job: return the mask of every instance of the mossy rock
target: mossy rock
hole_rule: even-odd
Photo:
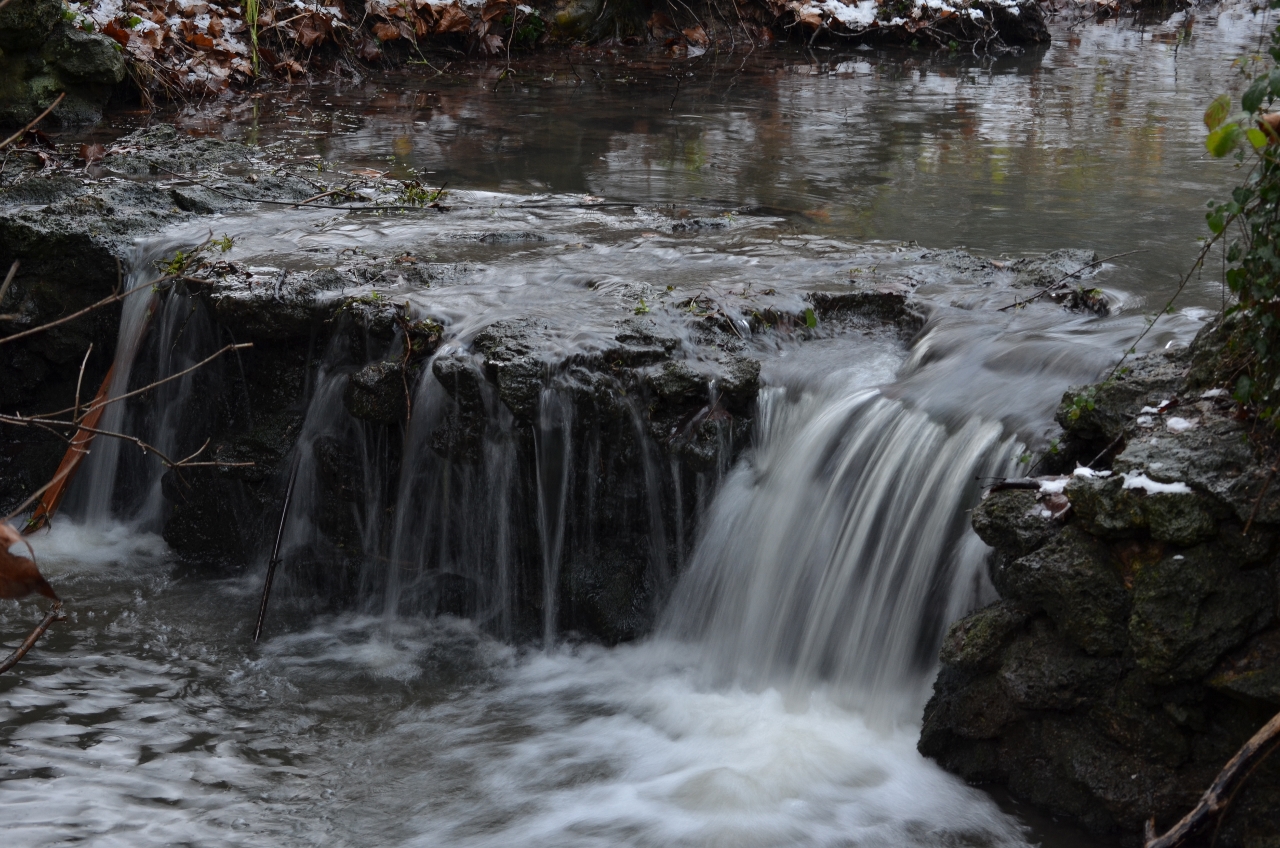
[[[59,77],[71,83],[104,85],[109,86],[119,84],[124,80],[126,71],[123,55],[116,40],[100,34],[82,31],[65,22],[58,25],[42,50],[42,58],[56,68]]]
[[[1037,710],[1069,710],[1095,700],[1100,694],[1119,680],[1122,670],[1119,660],[1088,655],[1062,640],[1048,621],[1041,619],[1031,625],[1029,635],[1014,642],[1006,654],[998,676],[1008,696],[1021,707]]]
[[[997,589],[1005,599],[1021,602],[1045,611],[1069,641],[1089,653],[1106,656],[1120,653],[1126,645],[1129,613],[1129,598],[1116,557],[1095,539],[1070,525],[1042,548],[1026,556],[1001,563],[991,574]]]
[[[1275,578],[1263,570],[1242,571],[1217,545],[1202,545],[1166,556],[1155,563],[1138,569],[1133,579],[1133,610],[1128,629],[1137,664],[1157,680],[1170,683],[1201,678],[1209,672],[1224,653],[1242,643],[1248,636],[1270,623],[1275,613]]]
[[[0,49],[9,52],[29,50],[40,47],[63,17],[64,6],[61,0],[11,0],[0,11]]]
[[[1030,553],[1038,549],[1060,531],[1061,525],[1045,515],[1045,510],[1038,501],[1038,493],[1024,490],[1005,490],[990,494],[972,512],[972,526],[982,541],[1008,555],[1016,558]]]
[[[956,622],[950,627],[944,639],[939,658],[943,664],[973,671],[992,670],[1000,666],[1003,649],[1032,616],[1028,611],[1007,601],[999,601],[972,613]]]

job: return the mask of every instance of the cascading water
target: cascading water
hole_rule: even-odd
[[[666,614],[665,633],[700,644],[719,675],[755,686],[779,686],[796,693],[829,683],[843,701],[882,718],[915,720],[943,628],[979,600],[984,547],[967,530],[965,509],[980,492],[975,478],[1007,473],[1012,465],[1012,442],[998,425],[975,418],[951,432],[922,413],[855,382],[840,381],[817,392],[773,387],[761,397],[760,436],[752,462],[737,468],[719,495],[691,563]]]

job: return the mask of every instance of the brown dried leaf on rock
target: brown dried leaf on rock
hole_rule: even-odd
[[[434,31],[439,34],[466,33],[471,30],[472,23],[470,18],[456,2],[439,10],[439,16]]]
[[[372,28],[374,33],[381,41],[385,42],[394,41],[400,37],[400,32],[398,28],[390,23],[380,22],[374,24]]]
[[[491,0],[483,9],[481,13],[481,20],[488,22],[501,17],[508,13],[512,7],[506,0]]]
[[[704,47],[708,45],[709,41],[705,31],[701,25],[683,29],[682,31],[687,40],[692,44]]]
[[[127,46],[131,39],[131,35],[130,31],[118,25],[115,21],[111,21],[104,26],[102,32],[116,41],[122,46]]]
[[[79,149],[79,154],[80,158],[84,159],[87,165],[91,165],[101,160],[106,155],[106,148],[101,144],[82,144]]]
[[[303,47],[309,49],[318,44],[322,43],[332,36],[332,27],[328,19],[322,15],[313,13],[305,16],[297,27],[297,38]]]
[[[37,593],[55,601],[59,600],[57,594],[40,573],[34,559],[34,552],[28,542],[6,521],[0,521],[0,599],[18,599],[33,593]],[[31,559],[10,553],[8,548],[17,543],[23,543],[31,554]]]

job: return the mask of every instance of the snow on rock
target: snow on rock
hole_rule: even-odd
[[[1187,419],[1179,417],[1169,417],[1165,423],[1168,430],[1175,433],[1181,433],[1195,428],[1199,423],[1199,419]]]
[[[1143,472],[1126,472],[1122,475],[1124,478],[1123,489],[1142,489],[1148,494],[1191,494],[1192,490],[1183,482],[1163,483],[1151,480]]]
[[[1040,493],[1051,495],[1063,493],[1067,484],[1071,478],[1066,475],[1048,478],[1043,478],[1038,480]]]
[[[954,22],[966,19],[987,28],[993,13],[997,11],[1012,17],[1021,17],[1025,9],[1038,9],[1035,0],[909,0],[891,3],[886,0],[789,0],[785,5],[801,23],[817,28],[827,28],[855,34],[873,30],[898,28],[914,33],[950,19]]]
[[[1096,471],[1085,466],[1077,466],[1072,473],[1072,476],[1083,478],[1105,478],[1110,477],[1112,472],[1108,470]]]

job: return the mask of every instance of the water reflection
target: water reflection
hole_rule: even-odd
[[[1106,254],[1143,247],[1149,252],[1122,260],[1140,294],[1160,289],[1187,267],[1204,230],[1201,209],[1236,179],[1231,165],[1203,156],[1201,113],[1216,92],[1240,86],[1232,59],[1260,48],[1270,15],[1242,2],[1178,13],[1158,26],[1140,27],[1128,20],[1055,26],[1053,44],[1025,55],[992,60],[852,49],[708,57],[696,62],[673,63],[634,56],[569,58],[560,66],[529,66],[500,82],[497,67],[430,79],[417,75],[383,76],[355,86],[308,89],[262,97],[229,120],[187,116],[191,128],[264,143],[284,141],[326,161],[389,170],[394,176],[423,171],[433,183],[516,192],[575,192],[649,204],[761,207],[789,214],[796,228],[858,239],[912,240],[931,247],[964,246],[997,254],[1080,246]],[[1191,293],[1188,303],[1210,305],[1218,293],[1211,281]]]

